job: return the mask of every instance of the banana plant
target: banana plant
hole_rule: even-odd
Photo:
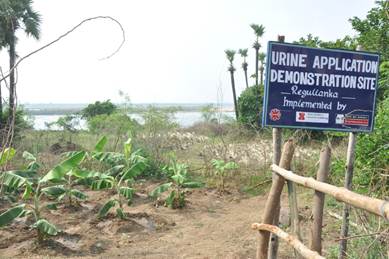
[[[6,148],[0,152],[0,167],[4,166],[7,162],[8,162],[14,157],[16,153],[15,149],[11,148]]]
[[[44,207],[50,208],[52,207],[42,203],[41,200],[42,196],[48,194],[44,190],[43,186],[47,184],[52,180],[59,179],[75,168],[79,166],[85,156],[85,152],[78,152],[62,162],[49,171],[46,175],[39,179],[35,183],[27,177],[21,176],[13,172],[5,172],[1,176],[8,187],[15,189],[24,189],[21,201],[15,206],[0,214],[0,228],[9,224],[18,217],[26,216],[32,214],[35,222],[30,226],[37,231],[38,242],[42,243],[45,237],[56,235],[59,231],[56,226],[42,217],[41,212]],[[30,154],[25,154],[31,162],[28,166],[30,168],[37,168],[36,159]],[[26,201],[30,200],[32,197],[32,203],[27,203]]]
[[[117,207],[116,214],[120,219],[125,219],[125,215],[123,207],[126,202],[130,206],[135,190],[132,186],[135,178],[136,177],[143,172],[147,165],[147,159],[140,154],[140,149],[133,152],[132,148],[131,137],[124,144],[123,149],[123,153],[111,152],[102,152],[106,142],[106,139],[101,139],[96,146],[95,151],[92,155],[93,158],[106,165],[109,169],[104,173],[96,175],[97,179],[91,185],[92,190],[113,189],[115,190],[116,194],[103,205],[98,214],[99,218],[102,218],[106,216],[112,208]]]
[[[18,196],[22,186],[30,186],[23,184],[27,181],[32,183],[36,183],[38,178],[38,169],[40,168],[40,164],[36,160],[36,159],[33,155],[26,151],[23,154],[23,158],[28,161],[28,165],[24,168],[20,170],[16,170],[3,172],[0,176],[1,188],[2,197],[12,202],[16,202]]]
[[[164,172],[168,177],[170,181],[167,183],[162,184],[156,188],[149,194],[152,198],[156,198],[166,191],[170,190],[170,194],[165,201],[165,204],[170,208],[174,209],[179,208],[183,208],[186,202],[185,199],[185,188],[199,188],[203,186],[203,184],[195,181],[191,181],[188,175],[188,166],[183,163],[178,163],[175,158],[171,158],[170,162],[170,166],[164,166]]]
[[[74,152],[72,157],[68,158],[65,163],[63,163],[57,166],[43,177],[41,181],[48,182],[53,182],[57,184],[42,188],[42,192],[49,197],[54,198],[59,202],[64,199],[68,201],[68,205],[71,206],[73,205],[73,201],[85,200],[87,197],[87,195],[74,187],[74,181],[77,179],[83,179],[89,177],[90,171],[81,170],[79,166],[86,156],[86,151],[77,151],[79,152]]]
[[[231,162],[226,162],[223,160],[221,160],[213,159],[211,162],[215,170],[215,173],[218,177],[219,175],[219,183],[218,187],[219,191],[224,192],[225,182],[226,173],[236,169],[238,168],[238,164],[234,162],[230,161]]]

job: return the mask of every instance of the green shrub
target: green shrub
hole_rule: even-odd
[[[209,104],[201,108],[201,115],[202,119],[206,122],[217,122],[217,116],[215,108],[213,104]]]
[[[170,191],[169,195],[165,201],[166,206],[173,209],[182,208],[186,205],[185,194],[185,189],[192,188],[199,188],[203,186],[202,183],[191,180],[188,174],[188,164],[178,163],[173,155],[170,162],[170,166],[165,166],[164,171],[166,175],[169,179],[169,182],[160,185],[152,191],[149,195],[154,198],[156,198],[162,194],[163,192]]]
[[[109,100],[107,100],[103,102],[97,101],[93,104],[89,104],[86,108],[84,108],[81,112],[82,117],[88,119],[95,116],[104,114],[109,115],[117,111],[117,107]]]
[[[242,92],[238,99],[239,122],[247,126],[256,128],[260,127],[262,115],[263,93],[263,86],[251,86]]]
[[[120,113],[115,113],[110,115],[106,114],[97,115],[89,119],[87,123],[89,131],[90,131],[94,134],[105,135],[113,135],[117,136],[120,135],[124,135],[129,132],[133,132],[140,127],[139,123],[135,120],[124,114]]]
[[[148,158],[154,160],[158,168],[159,167],[166,162],[164,161],[166,152],[171,151],[171,145],[169,137],[169,132],[170,132],[178,127],[178,125],[175,121],[174,115],[176,110],[166,110],[168,109],[161,110],[151,106],[141,113],[144,123],[141,128],[141,137],[137,139],[138,141],[136,144],[140,146],[148,154]]]
[[[371,134],[361,134],[358,139],[356,146],[356,165],[355,182],[361,188],[367,189],[378,194],[383,194],[389,192],[389,179],[383,175],[389,175],[389,98],[387,98],[381,102],[376,115],[374,130]]]

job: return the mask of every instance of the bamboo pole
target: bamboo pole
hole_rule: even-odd
[[[332,196],[337,200],[342,202],[347,203],[355,207],[362,209],[389,220],[389,202],[384,200],[373,198],[356,193],[341,187],[337,187],[326,183],[320,182],[316,180],[311,177],[305,177],[297,175],[290,171],[284,169],[276,165],[272,165],[271,167],[273,171],[274,171],[285,179],[287,179],[304,186],[318,191]]]
[[[273,224],[274,216],[277,210],[280,205],[280,198],[281,194],[285,181],[283,177],[277,174],[276,174],[273,181],[266,203],[263,217],[262,222],[266,224]],[[282,155],[281,154],[280,166],[283,168],[290,169],[291,161],[293,157],[294,151],[294,147],[293,140],[289,139],[284,145]],[[263,231],[259,231],[259,241],[257,251],[257,259],[266,259],[268,254],[269,236],[270,236],[269,232]]]
[[[297,200],[296,186],[294,182],[292,181],[287,180],[288,194],[289,207],[290,211],[290,216],[292,233],[300,240],[302,240],[301,237],[300,229],[299,224],[298,207]]]
[[[281,156],[282,131],[282,129],[280,128],[274,128],[272,129],[273,143],[273,161],[272,159],[273,164],[275,164],[279,165],[280,160]],[[279,244],[278,240],[278,236],[272,233],[270,238],[269,247],[269,252],[268,259],[276,259],[277,257],[278,245]],[[273,225],[277,226],[279,225],[280,205],[280,203],[274,214]],[[273,182],[275,179],[276,173],[273,172],[272,174]]]
[[[352,188],[353,169],[354,165],[355,155],[356,133],[351,132],[349,135],[349,139],[347,152],[346,171],[344,186],[346,189],[351,190]],[[348,204],[344,204],[343,212],[343,216],[340,239],[342,238],[339,242],[340,249],[339,250],[339,254],[338,258],[342,259],[346,257],[347,245],[347,239],[343,239],[348,236],[349,220],[350,207]]]
[[[273,137],[273,164],[275,164],[279,165],[280,160],[281,156],[282,131],[282,129],[280,128],[274,128],[272,129]],[[268,259],[277,259],[277,254],[279,242],[278,241],[278,236],[272,233],[270,238],[269,247],[269,252]],[[280,207],[280,203],[279,203],[276,209],[274,214],[273,225],[277,226],[279,225]],[[280,42],[284,42],[285,40],[285,36],[279,35],[278,34],[277,41]],[[276,173],[273,173],[273,182],[274,180]]]
[[[347,153],[346,170],[344,186],[346,188],[349,190],[352,190],[352,181],[355,156],[356,132],[350,132],[349,137]],[[346,237],[348,236],[349,220],[350,207],[348,204],[344,204],[343,213],[343,218],[340,237],[341,239],[339,243],[339,254],[338,258],[341,259],[346,258],[347,254],[346,255],[347,249],[347,241]],[[362,46],[358,45],[356,49],[358,51],[362,51]]]
[[[313,202],[313,223],[311,228],[310,249],[316,251],[320,254],[322,253],[322,247],[321,240],[323,217],[323,212],[325,197],[324,193],[318,192],[320,191],[315,191]],[[317,181],[326,182],[329,174],[330,167],[331,151],[327,144],[321,151],[320,156],[320,162],[319,169],[317,175]]]
[[[316,252],[311,250],[308,248],[300,241],[294,236],[291,235],[283,231],[279,228],[276,226],[265,224],[254,223],[253,225],[252,223],[252,229],[257,230],[264,231],[268,231],[276,235],[285,241],[296,250],[299,254],[305,258],[312,259],[324,259],[324,257],[323,257]]]

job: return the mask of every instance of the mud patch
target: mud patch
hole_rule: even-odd
[[[95,254],[100,254],[109,249],[112,243],[113,242],[111,242],[107,240],[98,240],[89,247],[89,249],[90,253]]]

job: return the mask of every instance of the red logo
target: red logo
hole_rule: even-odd
[[[277,121],[280,120],[281,116],[281,111],[278,109],[272,109],[269,114],[270,115],[270,119],[273,121]]]
[[[298,120],[300,120],[304,121],[305,119],[305,113],[301,112],[299,114]]]

